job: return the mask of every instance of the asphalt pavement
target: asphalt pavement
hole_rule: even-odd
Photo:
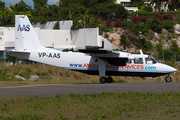
[[[155,93],[177,92],[180,92],[180,82],[164,83],[165,82],[161,83],[115,83],[105,84],[97,83],[77,84],[52,84],[32,85],[0,85],[0,98],[13,97],[27,97],[38,96],[42,97],[47,96],[64,95],[73,93],[74,94],[90,94],[94,93],[113,92],[140,92],[144,93],[148,92]]]

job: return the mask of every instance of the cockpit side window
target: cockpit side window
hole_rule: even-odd
[[[134,64],[143,64],[143,58],[135,58],[134,60]]]
[[[157,63],[152,57],[148,56],[149,57],[145,58],[146,64],[153,64]]]

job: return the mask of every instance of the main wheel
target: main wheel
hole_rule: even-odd
[[[106,83],[112,83],[113,82],[113,78],[112,77],[108,77],[106,81],[108,82]]]
[[[105,77],[101,77],[100,80],[101,83],[106,83],[106,78]]]
[[[170,76],[166,76],[165,79],[166,82],[171,82],[171,80],[172,80]]]

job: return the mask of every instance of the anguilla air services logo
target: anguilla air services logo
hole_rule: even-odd
[[[20,23],[17,30],[18,31],[28,31],[26,32],[30,31],[30,25],[24,25],[21,27]]]

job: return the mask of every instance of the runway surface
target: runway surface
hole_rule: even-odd
[[[64,95],[72,93],[75,94],[89,94],[94,93],[113,92],[144,92],[142,93],[149,92],[156,93],[175,92],[180,92],[180,85],[179,81],[178,83],[173,82],[175,83],[119,83],[103,84],[99,83],[95,84],[63,84],[39,85],[1,85],[0,88],[0,98],[11,97],[24,97],[41,96],[39,97],[45,96]]]

